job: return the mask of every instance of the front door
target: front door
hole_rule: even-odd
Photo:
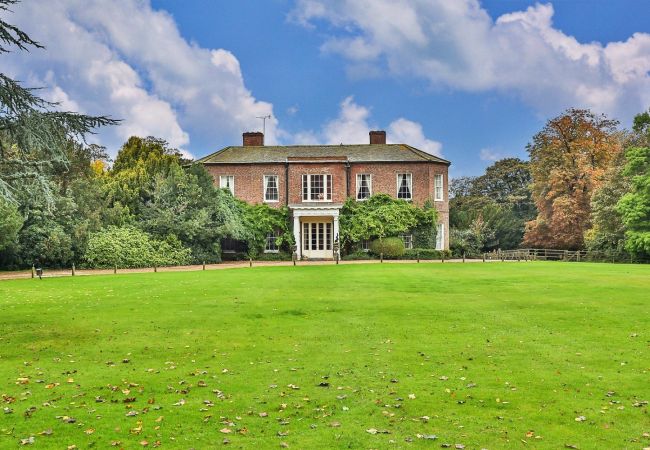
[[[333,225],[331,221],[313,219],[311,220],[302,222],[302,255],[308,258],[333,258],[332,243],[332,235]]]

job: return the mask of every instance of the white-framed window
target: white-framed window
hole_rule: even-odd
[[[229,189],[231,193],[234,197],[234,176],[232,175],[221,175],[220,178],[220,188],[225,188]]]
[[[434,201],[443,201],[444,199],[443,188],[443,175],[441,174],[435,174],[434,177]]]
[[[279,196],[278,175],[264,175],[263,179],[264,191],[264,202],[275,202],[279,201]]]
[[[332,175],[318,174],[304,174],[302,177],[302,194],[303,201],[313,201],[317,202],[320,201],[324,202],[332,200]]]
[[[444,248],[444,224],[442,223],[438,223],[437,225],[436,240],[436,250],[443,250]]]
[[[402,173],[397,175],[397,199],[412,200],[412,173]]]
[[[365,252],[369,252],[370,248],[370,240],[368,239],[363,239],[360,244],[361,250]]]
[[[369,174],[356,174],[356,200],[364,200],[369,198],[372,194],[372,176]]]
[[[268,233],[266,237],[266,241],[264,253],[277,253],[279,252],[279,248],[277,244],[277,240],[280,234],[279,231],[275,230],[275,231]]]
[[[413,238],[412,234],[403,234],[399,236],[402,240],[404,244],[404,248],[407,249],[412,249],[413,247]]]

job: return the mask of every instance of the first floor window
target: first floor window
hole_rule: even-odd
[[[223,175],[221,176],[220,177],[220,188],[224,188],[229,189],[232,195],[234,196],[234,176],[232,175]]]
[[[443,201],[444,198],[443,193],[443,175],[441,174],[437,174],[435,175],[434,176],[434,200],[437,201]]]
[[[264,175],[264,201],[269,202],[276,202],[279,200],[278,177],[277,175]]]
[[[436,250],[443,250],[444,248],[444,224],[442,223],[438,223],[437,225],[436,240]]]
[[[403,241],[405,250],[406,249],[412,249],[413,247],[413,238],[411,234],[404,234],[400,236]]]
[[[364,200],[369,198],[372,194],[372,189],[371,174],[357,174],[356,179],[356,187],[357,197],[356,195],[357,200]]]
[[[318,174],[314,175],[310,174],[306,174],[302,176],[302,183],[303,201],[331,201],[332,197],[332,175],[326,175]]]
[[[279,248],[277,244],[277,240],[279,236],[279,231],[276,230],[272,232],[267,233],[265,248],[265,253],[275,253],[279,252]]]
[[[402,174],[397,174],[397,199],[412,200],[412,173],[404,173]]]

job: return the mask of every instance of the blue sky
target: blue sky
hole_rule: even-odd
[[[452,160],[452,176],[478,174],[496,158],[510,156],[526,157],[525,145],[547,120],[569,107],[588,107],[618,119],[628,127],[634,114],[650,107],[650,9],[646,0],[532,2],[509,0],[476,1],[314,0],[215,1],[205,0],[115,0],[110,8],[98,0],[45,0],[18,5],[10,18],[47,45],[48,51],[9,56],[8,72],[32,85],[45,86],[47,95],[67,108],[90,113],[109,113],[124,120],[119,129],[100,132],[96,139],[114,153],[129,134],[153,134],[197,157],[241,141],[241,132],[261,128],[261,121],[254,117],[272,113],[266,140],[282,144],[305,143],[366,143],[368,128],[387,129],[389,141],[404,141]]]

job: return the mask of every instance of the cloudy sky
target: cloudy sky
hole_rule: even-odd
[[[24,0],[11,14],[1,13],[2,18],[23,28],[48,48],[0,56],[0,70],[30,86],[43,87],[42,95],[61,104],[62,108],[93,114],[107,114],[123,120],[121,126],[101,131],[94,139],[114,153],[130,135],[155,135],[196,158],[241,141],[241,132],[261,130],[260,116],[272,115],[266,123],[266,143],[367,143],[369,129],[386,129],[390,141],[407,143],[452,160],[452,176],[476,174],[496,159],[507,156],[526,157],[525,145],[547,120],[569,107],[587,107],[620,120],[628,128],[634,115],[650,107],[650,11],[647,0],[558,0],[540,3],[524,0],[260,0],[238,1],[186,0]]]

